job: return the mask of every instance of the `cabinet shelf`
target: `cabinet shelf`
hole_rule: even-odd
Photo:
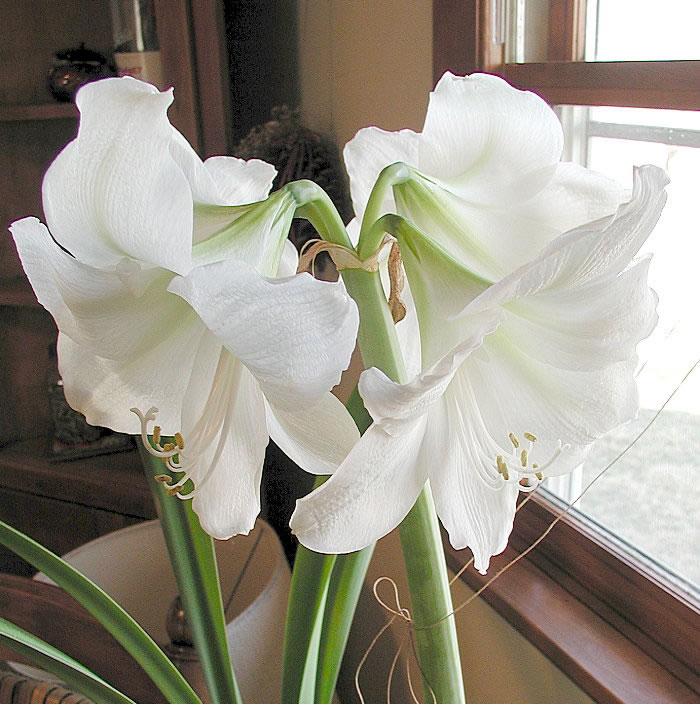
[[[135,450],[74,460],[50,461],[48,452],[49,438],[39,437],[34,439],[13,443],[0,449],[0,484],[3,488],[118,513],[144,519],[156,518],[154,506],[138,454]]]
[[[46,104],[8,105],[0,105],[0,122],[44,120],[65,119],[76,119],[78,116],[78,111],[75,105],[71,103],[48,103]]]

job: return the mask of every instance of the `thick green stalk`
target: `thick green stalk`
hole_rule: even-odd
[[[161,460],[149,454],[143,446],[139,445],[144,469],[157,506],[163,532],[202,670],[212,704],[243,704],[231,663],[226,636],[224,614],[215,553],[212,539],[202,529],[189,501],[168,496],[162,484],[153,478],[164,473],[164,466]]]
[[[358,552],[337,556],[329,584],[319,646],[315,699],[315,704],[330,704],[335,688],[341,664],[361,590],[375,546],[371,545]],[[345,405],[362,434],[371,425],[371,418],[367,412],[356,387]]]
[[[16,553],[51,579],[75,599],[111,633],[144,670],[164,695],[171,704],[201,704],[200,700],[182,675],[145,631],[127,612],[99,587],[62,559],[32,539],[6,524],[0,520],[0,543]]]
[[[354,615],[366,574],[375,546],[373,544],[357,552],[337,556],[328,590],[320,640],[316,679],[315,704],[331,704],[343,656],[349,635]]]
[[[447,617],[453,610],[443,549],[430,489],[427,485],[400,527],[401,542],[409,581],[413,621],[417,625],[416,646],[428,701],[432,701],[431,691],[435,693],[438,704],[464,704],[465,697],[454,617]],[[394,380],[404,384],[407,380],[394,325],[378,273],[349,269],[342,272],[343,279],[360,312],[360,329],[358,338],[365,367],[376,366]],[[394,164],[383,171],[371,195],[362,228],[368,235],[365,241],[361,238],[358,248],[360,258],[365,259],[372,254],[371,246],[379,246],[381,228],[371,218],[380,215],[381,206],[387,188],[410,179],[410,171],[403,164]],[[303,212],[324,238],[338,241],[338,235],[325,229],[333,217],[324,212],[327,206],[324,201],[314,201]],[[402,219],[390,214],[380,218],[390,230],[394,217],[397,223]]]
[[[282,704],[294,704],[331,702],[359,595],[373,547],[350,555],[322,555],[299,546],[293,572],[286,623],[283,668]],[[369,426],[371,420],[355,388],[346,405],[361,432]],[[319,478],[315,486],[320,485],[326,478]]]
[[[296,555],[290,590],[285,631],[281,704],[312,704],[316,687],[315,678],[318,660],[318,643],[314,644],[314,635],[321,626],[328,587],[336,559],[335,555],[322,555],[299,546]],[[304,684],[305,674],[310,671],[314,673],[314,682]]]
[[[432,695],[437,703],[464,704],[465,698],[458,643],[452,603],[440,531],[429,485],[427,484],[416,503],[400,526],[400,536],[411,600],[411,612],[414,624],[416,645],[424,684],[424,702],[433,702]]]

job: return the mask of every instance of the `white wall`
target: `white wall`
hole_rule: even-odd
[[[456,621],[468,704],[595,704],[592,700],[505,620],[482,600],[477,599],[456,614]],[[374,637],[385,622],[385,613],[377,604],[371,593],[371,586],[378,577],[389,576],[397,583],[401,606],[411,608],[398,536],[395,532],[378,542],[358,611],[361,623],[353,627],[339,690],[344,703],[353,704],[358,701],[354,693],[354,674],[361,659]],[[404,621],[391,627],[392,635],[384,635],[372,651],[362,670],[361,687],[367,703],[385,702],[385,690],[390,666],[398,645],[407,633]],[[392,690],[395,702],[411,702],[406,682],[405,655],[410,652],[407,644],[403,649],[400,664],[396,669]],[[459,579],[452,587],[453,603],[455,607],[465,602],[473,592]],[[396,609],[389,584],[382,584],[378,593]],[[412,680],[416,689],[420,689],[420,675],[412,663]]]

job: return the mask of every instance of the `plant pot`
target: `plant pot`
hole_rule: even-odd
[[[224,602],[226,607],[227,631],[230,653],[243,699],[258,704],[275,704],[279,702],[284,625],[290,581],[290,572],[277,536],[266,522],[259,520],[251,534],[226,541],[215,541]],[[132,526],[101,537],[66,554],[63,558],[100,586],[128,611],[159,644],[165,646],[170,642],[166,629],[167,613],[178,592],[158,520]],[[195,680],[202,675],[190,666],[182,669],[186,675]],[[40,572],[35,578],[45,582],[52,582]],[[190,683],[200,692],[201,679]]]

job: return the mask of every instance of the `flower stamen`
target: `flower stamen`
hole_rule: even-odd
[[[148,424],[156,419],[157,407],[152,407],[144,414],[137,408],[129,409],[139,417],[141,425],[141,436],[142,444],[149,453],[161,460],[169,471],[174,472],[182,471],[180,462],[175,459],[184,448],[184,440],[180,432],[175,434],[175,442],[168,442],[162,445],[160,444],[161,436],[161,427],[156,425],[153,430],[152,439],[148,439]],[[163,484],[168,495],[180,494],[185,478],[175,483],[170,483],[174,480],[169,474],[161,474],[154,477],[154,480]]]
[[[496,470],[505,482],[517,481],[523,491],[532,491],[544,478],[544,471],[554,463],[563,451],[570,449],[570,445],[558,441],[555,449],[551,456],[542,464],[529,462],[531,457],[537,437],[529,432],[525,432],[522,437],[528,441],[529,446],[518,451],[521,446],[521,440],[512,432],[507,435],[513,447],[512,454],[509,459],[500,454],[496,458]]]
[[[180,432],[176,432],[174,437],[176,446],[177,446],[180,451],[184,450],[184,440],[182,435]]]

